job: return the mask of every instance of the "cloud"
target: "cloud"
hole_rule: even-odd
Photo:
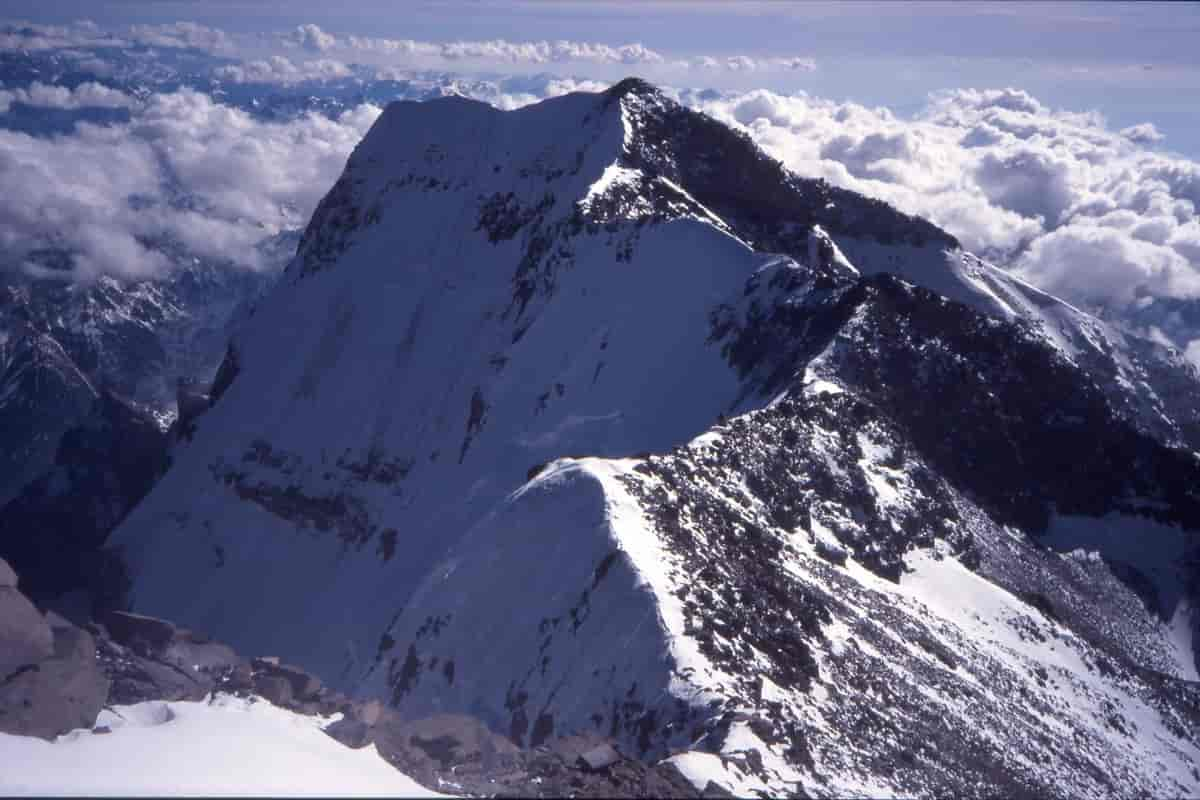
[[[776,71],[795,71],[810,72],[816,70],[817,66],[815,59],[805,57],[757,58],[743,55],[724,57],[703,56],[676,62],[685,68],[707,70],[720,70],[732,72]]]
[[[967,89],[935,93],[915,117],[904,119],[887,109],[824,100],[801,93],[786,95],[763,90],[747,92],[679,92],[681,100],[746,131],[764,148],[800,174],[817,177],[890,202],[905,211],[927,217],[956,235],[966,247],[1007,265],[1032,282],[1083,306],[1119,309],[1147,297],[1200,298],[1200,163],[1147,149],[1161,138],[1149,123],[1113,132],[1099,113],[1053,110],[1025,91],[1011,88],[990,90]]]
[[[798,55],[761,57],[739,54],[705,54],[683,57],[657,50],[638,42],[615,45],[581,40],[459,40],[443,42],[336,34],[310,22],[285,31],[265,34],[235,33],[189,21],[158,24],[139,24],[107,31],[92,22],[85,21],[59,27],[12,22],[0,26],[0,50],[46,50],[73,51],[79,59],[96,59],[96,49],[136,46],[196,50],[237,60],[234,64],[217,67],[223,79],[239,82],[276,82],[289,84],[330,78],[329,70],[321,71],[320,66],[360,64],[383,68],[523,69],[560,65],[597,72],[606,71],[606,78],[619,68],[636,68],[659,77],[729,73],[813,72],[818,66],[813,58]],[[299,64],[293,56],[300,50],[320,58]]]
[[[218,67],[213,73],[215,77],[235,83],[274,83],[287,85],[310,81],[324,81],[345,78],[353,74],[351,69],[344,63],[331,59],[320,59],[296,63],[283,56],[273,56],[269,58]]]
[[[0,253],[6,266],[30,265],[37,252],[49,248],[64,249],[74,255],[76,273],[83,275],[110,274],[133,277],[153,274],[165,265],[165,259],[138,242],[139,225],[125,199],[155,192],[156,178],[152,152],[142,143],[127,140],[113,129],[86,127],[74,136],[48,140],[0,130],[0,182],[9,189],[0,195]]]
[[[1200,274],[1186,258],[1170,247],[1132,235],[1130,231],[1087,219],[1057,229],[1035,240],[1020,261],[1021,271],[1046,290],[1090,306],[1129,306],[1141,296],[1200,297]]]
[[[325,54],[337,53],[344,60],[367,59],[393,66],[419,64],[444,66],[465,63],[496,66],[542,66],[559,64],[614,66],[661,67],[672,70],[694,70],[745,72],[770,70],[789,71],[813,71],[817,62],[807,57],[779,57],[757,58],[743,55],[725,56],[704,55],[690,58],[675,58],[639,43],[612,45],[595,42],[566,40],[512,41],[504,39],[439,42],[354,36],[339,37],[312,23],[299,26],[281,37],[285,45]]]
[[[1133,142],[1140,144],[1153,144],[1163,140],[1165,136],[1159,132],[1153,123],[1147,122],[1125,128],[1119,131],[1120,135]]]
[[[1071,183],[1075,176],[1070,160],[1047,148],[1025,146],[1021,147],[988,149],[982,153],[974,170],[973,178],[986,198],[997,207],[1011,211],[1022,217],[1038,220],[1041,224],[1053,227],[1061,222],[1064,215],[1071,206],[1079,188]]]
[[[239,47],[235,38],[224,30],[186,21],[161,24],[136,24],[120,30],[107,30],[89,20],[82,20],[65,25],[45,25],[26,22],[0,22],[0,51],[8,50],[25,51],[70,50],[100,48],[121,48],[137,45],[162,48],[195,49],[217,54],[230,54]]]
[[[171,267],[166,252],[181,248],[193,256],[230,260],[251,269],[259,266],[255,246],[266,237],[304,224],[319,199],[343,168],[347,156],[380,111],[375,106],[361,105],[333,119],[311,113],[285,123],[258,121],[245,112],[216,102],[206,94],[185,90],[151,96],[126,124],[104,126],[81,124],[69,135],[46,138],[0,130],[0,183],[7,188],[0,196],[0,266],[38,272],[40,253],[51,250],[69,255],[74,276],[83,281],[103,274],[132,279],[156,276]]]
[[[71,88],[34,82],[29,87],[10,90],[0,90],[0,113],[6,112],[13,103],[21,103],[29,106],[62,109],[76,109],[88,107],[105,108],[132,108],[138,103],[135,99],[120,91],[95,82],[87,82]]]
[[[573,62],[603,64],[643,65],[664,63],[667,59],[664,55],[639,43],[611,46],[605,44],[566,40],[517,42],[500,39],[481,41],[456,41],[440,43],[403,39],[388,39],[351,36],[337,42],[340,46],[356,51],[406,59],[423,58],[452,62],[467,61],[485,61],[512,64],[542,65]]]
[[[1200,339],[1197,339],[1190,342],[1187,346],[1185,352],[1185,357],[1200,370]]]
[[[285,43],[319,53],[332,49],[337,43],[336,37],[323,31],[320,27],[314,24],[304,24],[298,26],[291,32],[284,37]]]
[[[0,51],[40,51],[82,47],[113,47],[126,46],[128,42],[111,33],[102,30],[92,21],[80,21],[71,24],[58,26],[37,24],[28,22],[0,22]]]
[[[232,36],[223,30],[202,25],[194,22],[182,21],[173,23],[154,25],[134,25],[130,27],[128,36],[132,41],[154,47],[196,49],[214,53],[231,53],[235,48],[235,42]]]

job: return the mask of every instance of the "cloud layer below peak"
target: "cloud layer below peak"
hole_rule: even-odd
[[[927,217],[958,236],[966,247],[1012,267],[1035,284],[1088,306],[1122,305],[1144,296],[1200,298],[1200,164],[1145,147],[1161,139],[1150,124],[1111,132],[1098,114],[1050,110],[1023,90],[963,90],[936,93],[914,118],[902,118],[887,109],[763,91],[718,95],[684,92],[681,99],[745,131],[790,168],[889,201],[905,211]]]
[[[256,266],[255,244],[274,232],[302,225],[385,100],[453,90],[508,109],[577,89],[599,90],[609,79],[574,80],[529,72],[591,64],[617,74],[679,68],[677,85],[703,85],[719,73],[813,70],[808,58],[675,57],[635,43],[617,46],[575,41],[461,41],[440,43],[340,35],[309,24],[278,34],[235,35],[193,23],[133,27],[113,32],[83,22],[71,26],[0,25],[0,51],[53,58],[93,77],[61,85],[41,80],[0,84],[0,116],[110,109],[107,125],[79,122],[51,137],[0,129],[0,177],[11,190],[0,197],[0,256],[7,268],[39,269],[38,254],[49,248],[70,252],[77,276],[149,276],[165,268],[164,242],[201,255]],[[935,91],[915,114],[824,99],[801,92],[677,90],[679,100],[743,130],[791,169],[886,201],[945,227],[969,248],[1078,305],[1103,310],[1136,309],[1160,337],[1195,355],[1200,324],[1188,325],[1171,304],[1200,302],[1200,163],[1163,150],[1164,136],[1150,122],[1114,129],[1097,112],[1056,110],[1020,88]],[[182,74],[170,59],[206,55],[186,63],[201,76],[191,86],[164,92],[118,69],[122,52],[128,64],[167,64],[166,76]],[[483,79],[460,77],[499,64],[509,77]],[[420,71],[451,65],[460,76]],[[282,97],[282,111],[257,104]]]

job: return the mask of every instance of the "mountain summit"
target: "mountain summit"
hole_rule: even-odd
[[[599,731],[646,758],[668,758],[697,785],[764,793],[1055,796],[1194,793],[1200,785],[1200,733],[1196,721],[1194,532],[1200,528],[1200,448],[1195,371],[963,251],[951,235],[882,203],[789,173],[739,134],[631,78],[600,94],[571,94],[508,113],[459,97],[389,105],[318,208],[284,277],[235,337],[214,386],[215,405],[194,421],[165,476],[113,535],[131,567],[133,608],[207,630],[245,651],[276,653],[362,695],[382,696],[403,713],[467,712],[526,746],[568,732]]]

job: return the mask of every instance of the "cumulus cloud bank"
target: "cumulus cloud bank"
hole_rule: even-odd
[[[514,42],[502,39],[479,41],[428,42],[409,39],[393,39],[352,36],[338,37],[324,31],[316,25],[302,25],[283,39],[290,44],[318,52],[341,51],[361,57],[366,54],[409,60],[456,62],[470,61],[506,65],[595,64],[599,65],[658,66],[679,69],[724,70],[734,72],[766,70],[811,71],[817,69],[815,60],[804,57],[752,57],[744,55],[724,56],[705,55],[688,58],[675,58],[639,43],[632,43],[616,46],[599,43],[567,40]]]
[[[261,122],[241,110],[217,103],[206,94],[188,90],[152,95],[127,124],[103,126],[80,123],[73,134],[48,138],[0,130],[0,183],[7,188],[0,196],[0,259],[6,266],[39,272],[39,255],[51,250],[68,254],[76,278],[85,279],[103,274],[126,278],[153,277],[171,266],[164,252],[178,247],[195,256],[228,259],[250,268],[257,267],[255,244],[280,230],[301,226],[343,167],[346,157],[380,111],[375,106],[363,105],[332,119],[312,113],[284,123]]]
[[[121,31],[106,30],[90,20],[81,20],[65,25],[49,25],[26,22],[0,22],[0,50],[35,51],[127,47],[138,44],[152,47],[201,50],[212,53],[232,53],[238,46],[234,37],[223,30],[187,21],[159,24],[146,24],[132,25]]]
[[[745,131],[790,168],[891,202],[906,211],[926,216],[958,236],[965,246],[1010,266],[1030,281],[1088,307],[1119,306],[1145,296],[1200,298],[1200,164],[1145,147],[1161,138],[1151,124],[1112,132],[1098,115],[1050,110],[1024,91],[1008,89],[987,91],[965,90],[937,93],[914,119],[903,119],[887,109],[763,91],[720,95],[684,92],[681,99]]]
[[[125,93],[96,82],[86,82],[71,88],[43,83],[35,81],[30,86],[8,90],[0,89],[0,113],[8,111],[13,103],[21,103],[29,106],[72,110],[89,107],[104,108],[133,108],[138,102]]]
[[[154,25],[132,25],[129,31],[129,38],[135,42],[155,47],[198,49],[214,53],[232,53],[236,48],[235,40],[231,35],[220,29],[206,26],[193,22],[182,21],[173,23]]]
[[[325,58],[296,62],[284,56],[273,56],[267,59],[261,59],[218,67],[214,72],[215,77],[236,83],[270,83],[287,85],[312,81],[326,81],[348,77],[354,73],[345,63],[332,59]]]
[[[760,71],[813,71],[817,66],[814,59],[800,56],[770,57],[713,54],[679,58],[638,43],[615,45],[597,42],[562,40],[551,41],[467,40],[444,42],[334,34],[311,22],[270,36],[237,34],[192,22],[132,26],[118,31],[106,31],[90,21],[61,26],[15,23],[0,24],[0,50],[36,50],[141,46],[192,49],[241,60],[245,63],[226,68],[221,78],[238,82],[268,82],[291,83],[322,78],[335,64],[345,71],[347,63],[361,62],[384,67],[440,67],[468,65],[497,68],[523,66],[569,65],[658,67],[676,71],[721,71],[742,73]],[[296,53],[307,53],[316,60],[293,58]]]

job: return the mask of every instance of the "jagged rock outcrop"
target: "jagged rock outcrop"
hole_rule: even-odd
[[[106,699],[109,683],[96,659],[95,641],[91,635],[52,612],[44,615],[18,590],[16,576],[7,563],[0,559],[0,732],[49,739],[76,728],[91,727]]]

